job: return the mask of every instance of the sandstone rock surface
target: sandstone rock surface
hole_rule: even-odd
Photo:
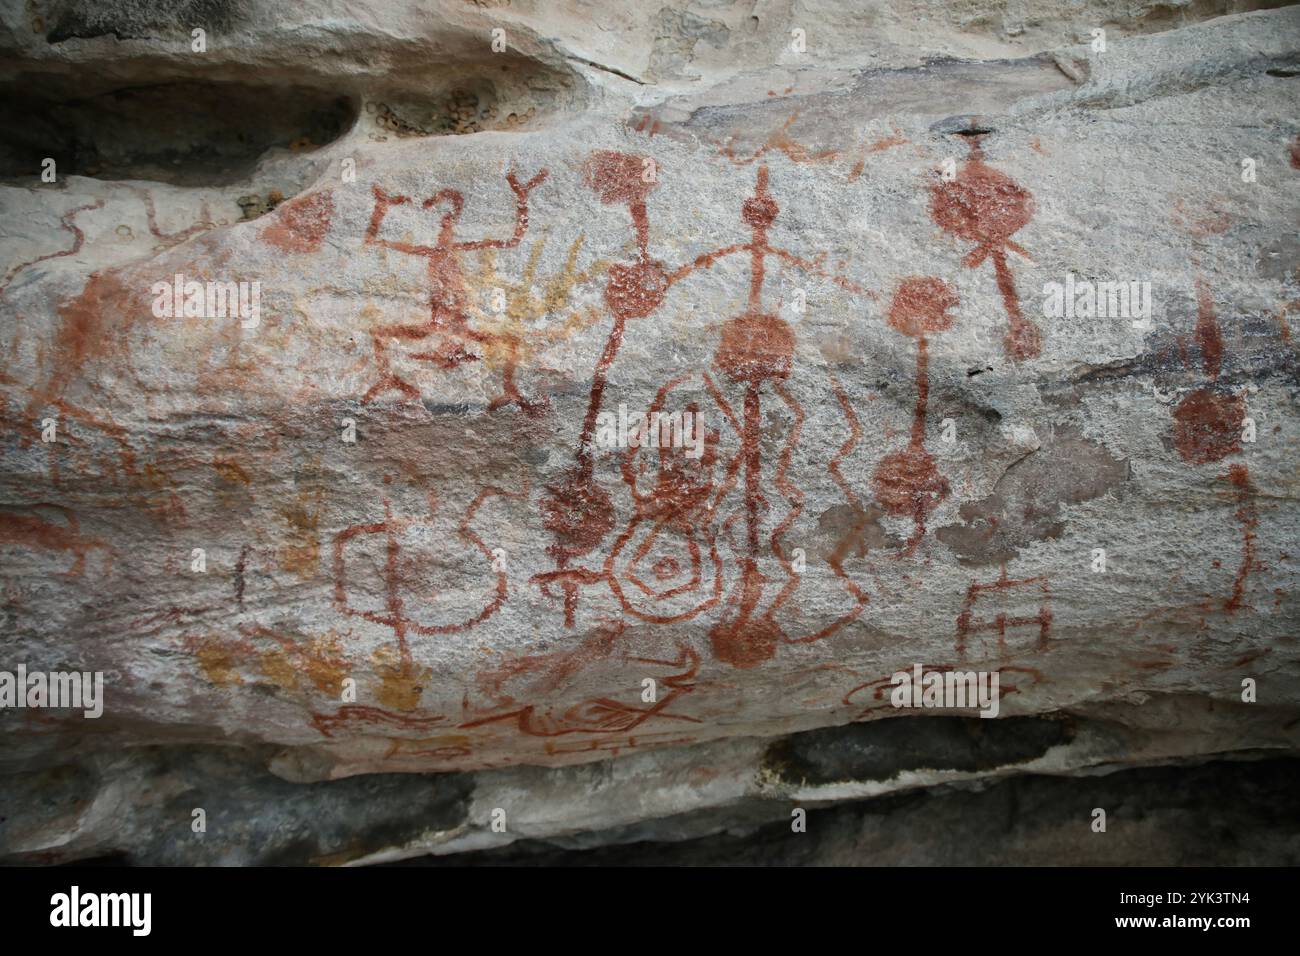
[[[104,715],[5,709],[0,857],[50,862],[111,854],[164,862],[375,862],[658,824],[675,839],[788,817],[788,809],[944,784],[1295,751],[1300,739],[1298,311],[1300,307],[1300,9],[1208,4],[666,3],[106,3],[10,0],[0,7],[0,83],[6,85],[0,183],[0,669],[103,672]],[[914,666],[998,673],[1002,696],[997,720],[892,708],[890,676]],[[676,447],[634,447],[621,424],[655,412],[680,417]],[[1084,289],[1104,282],[1135,294],[1087,310]],[[207,841],[191,838],[191,808],[210,808]]]

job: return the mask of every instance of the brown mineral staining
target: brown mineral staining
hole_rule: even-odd
[[[963,522],[938,529],[936,537],[955,552],[962,564],[983,565],[1009,561],[1032,542],[1058,538],[1066,528],[1060,505],[1086,502],[1120,489],[1130,476],[1128,461],[1114,458],[1106,447],[1071,429],[1057,428],[1038,450],[1010,464],[986,498],[964,503],[958,511]]]
[[[280,207],[275,219],[261,232],[260,239],[286,252],[299,253],[309,253],[318,251],[329,229],[334,210],[333,195],[328,191],[322,191],[287,202]]]
[[[29,514],[0,511],[0,546],[18,546],[35,550],[68,552],[74,556],[74,560],[66,575],[78,576],[83,573],[88,552],[92,549],[106,547],[100,541],[83,537],[80,533],[76,519],[71,513],[58,506],[37,506],[47,507],[63,516],[62,524],[48,521],[35,514]]]
[[[248,473],[239,463],[229,459],[218,459],[213,461],[213,467],[220,477],[227,482],[248,485],[251,479]]]
[[[820,547],[817,552],[819,557],[825,557],[833,551],[841,551],[846,557],[850,552],[861,557],[872,551],[896,546],[899,542],[885,531],[879,522],[885,513],[882,509],[872,506],[864,507],[853,502],[829,507],[818,516],[816,530],[819,539],[829,538],[837,543],[831,548]]]
[[[217,637],[210,637],[190,639],[186,642],[197,659],[208,681],[218,687],[224,687],[242,684],[234,651]]]
[[[1186,396],[1179,404],[1174,413],[1174,441],[1176,449],[1184,460],[1193,464],[1204,464],[1218,461],[1240,450],[1240,434],[1245,412],[1245,402],[1240,397],[1202,388]]]
[[[394,711],[407,712],[417,709],[425,684],[430,680],[432,668],[420,667],[402,659],[402,655],[395,649],[385,646],[377,649],[372,657],[376,673],[380,678],[381,682],[375,693],[376,698],[382,706]]]

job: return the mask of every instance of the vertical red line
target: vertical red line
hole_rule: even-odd
[[[626,320],[621,314],[615,312],[613,324],[604,349],[596,367],[590,394],[589,406],[585,417],[577,454],[580,467],[584,477],[590,477],[593,464],[591,450],[592,435],[603,400],[603,393],[607,379],[607,373],[621,346]]]
[[[923,447],[928,403],[928,343],[923,334],[917,337],[917,371],[916,375],[917,397],[911,435],[911,444],[917,448]]]
[[[748,383],[745,399],[744,410],[745,479],[746,489],[745,495],[747,516],[748,546],[751,557],[756,557],[759,551],[758,506],[761,497],[761,468],[759,443],[760,407],[759,382],[755,379]]]
[[[385,500],[385,530],[387,537],[386,561],[385,568],[386,604],[390,619],[390,624],[398,641],[400,657],[404,669],[411,662],[405,634],[405,622],[402,616],[402,601],[398,590],[400,545],[396,537],[390,503]]]

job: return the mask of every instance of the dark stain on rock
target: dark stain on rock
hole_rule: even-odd
[[[1043,717],[1014,717],[989,720],[976,717],[930,716],[886,719],[797,733],[772,743],[764,755],[763,766],[786,782],[819,785],[841,782],[887,780],[906,770],[945,770],[972,772],[1025,763],[1042,756],[1052,747],[1068,743],[1074,738],[1074,724],[1067,719]]]
[[[1260,247],[1256,264],[1256,272],[1261,279],[1280,280],[1284,281],[1293,277],[1300,277],[1300,236],[1288,234]]]
[[[813,552],[819,559],[826,560],[840,547],[841,542],[847,542],[843,549],[843,556],[864,557],[868,551],[894,548],[901,545],[902,540],[887,533],[879,523],[885,512],[874,505],[863,507],[849,503],[829,507],[818,516],[816,535]]]
[[[237,748],[158,746],[134,750],[130,768],[110,752],[89,755],[56,771],[11,775],[0,794],[0,817],[9,817],[13,833],[25,832],[47,816],[54,800],[75,812],[92,804],[97,794],[117,778],[132,780],[135,771],[152,780],[164,780],[174,795],[156,802],[138,802],[121,814],[117,828],[93,849],[94,855],[119,856],[126,864],[187,865],[340,865],[383,850],[403,846],[426,832],[453,829],[467,822],[473,775],[461,773],[415,774],[391,773],[357,775],[337,780],[297,783],[283,779],[264,769],[275,748]],[[188,825],[195,807],[204,808],[209,840],[196,839]],[[0,861],[6,858],[6,827],[0,825]]]
[[[938,539],[954,551],[963,565],[995,564],[1012,559],[1024,547],[1035,541],[1059,538],[1066,526],[1060,508],[1061,504],[1076,504],[1097,498],[1119,488],[1130,476],[1128,461],[1115,459],[1103,445],[1088,439],[1073,429],[1059,428],[1038,450],[1010,465],[986,498],[960,506],[961,524],[948,525],[937,532]]]
[[[46,157],[56,160],[59,176],[79,175],[104,180],[141,180],[191,186],[231,184],[251,176],[268,150],[318,147],[332,142],[353,126],[359,115],[358,103],[330,91],[288,84],[269,85],[227,80],[163,79],[131,85],[110,82],[109,78],[64,77],[53,74],[26,73],[0,83],[0,177],[34,178]]]
[[[210,32],[231,32],[247,13],[244,0],[152,0],[148,3],[125,2],[118,0],[55,0],[46,9],[45,22],[50,25],[46,37],[47,43],[56,44],[72,39],[90,39],[110,35],[118,39],[153,39],[189,34],[193,28],[200,27]]]

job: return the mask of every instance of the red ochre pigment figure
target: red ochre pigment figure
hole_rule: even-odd
[[[1211,291],[1199,277],[1196,281],[1197,317],[1194,335],[1205,374],[1211,385],[1193,390],[1179,402],[1173,413],[1173,441],[1179,455],[1190,465],[1213,464],[1242,451],[1241,438],[1246,409],[1244,398],[1237,394],[1225,391],[1217,383],[1222,370],[1224,346]],[[1238,505],[1235,515],[1242,530],[1242,558],[1234,580],[1231,595],[1223,601],[1223,610],[1230,615],[1243,606],[1247,576],[1258,567],[1254,544],[1258,515],[1254,502],[1254,490],[1246,464],[1232,464],[1220,479],[1231,483]]]
[[[1025,628],[1038,630],[1031,650],[1041,651],[1047,648],[1054,614],[1050,607],[1050,591],[1047,576],[1036,576],[1020,579],[1008,579],[1006,562],[1002,562],[998,580],[985,584],[971,582],[957,619],[955,648],[959,660],[965,660],[970,635],[986,632],[996,633],[998,657],[1005,658],[1008,652],[1007,637],[1008,629]],[[1023,594],[1032,602],[1038,602],[1039,606],[1026,614],[1007,614],[1005,603]],[[991,617],[975,618],[975,609],[978,602],[991,599],[1003,603]]]
[[[640,672],[656,674],[657,694],[654,703],[633,703],[607,696],[586,698],[576,703],[553,706],[520,703],[515,694],[537,697],[553,696],[587,667],[613,655],[626,627],[621,621],[602,625],[588,638],[573,649],[516,658],[476,676],[477,691],[496,704],[483,709],[467,708],[467,719],[459,725],[463,730],[502,723],[513,725],[523,735],[538,737],[558,737],[576,733],[625,734],[654,719],[699,723],[694,717],[669,712],[674,703],[694,690],[694,680],[700,663],[698,654],[683,643],[676,643],[677,657],[668,660],[624,654],[618,661],[623,666],[635,665]]]
[[[774,256],[809,272],[824,275],[818,264],[771,245],[767,234],[779,214],[779,206],[768,191],[769,171],[765,164],[757,172],[754,194],[742,203],[741,218],[752,230],[752,241],[707,253],[673,275],[674,282],[698,268],[709,268],[723,256],[747,251],[750,258],[750,291],[747,311],[724,322],[713,363],[726,379],[744,390],[741,438],[745,539],[742,549],[740,583],[727,602],[726,616],[711,627],[709,635],[716,658],[739,668],[753,667],[775,656],[777,643],[795,640],[787,636],[775,619],[778,603],[758,613],[767,581],[759,569],[762,516],[768,504],[762,490],[761,427],[761,391],[766,384],[789,406],[798,424],[804,414],[792,395],[781,386],[792,370],[796,335],[787,321],[764,309],[762,294],[768,256]],[[864,605],[861,593],[854,588],[855,609],[850,618],[860,613]],[[839,285],[857,290],[857,285],[833,276]],[[799,509],[800,500],[791,498],[792,508]]]
[[[942,280],[926,277],[909,277],[901,282],[894,296],[888,315],[889,326],[917,341],[917,397],[909,444],[904,450],[888,454],[878,466],[873,479],[876,500],[891,514],[914,518],[915,530],[903,553],[911,553],[926,534],[926,517],[948,496],[949,487],[924,444],[928,398],[928,369],[927,334],[936,334],[950,329],[954,320],[946,311],[959,305],[957,295]]]
[[[547,489],[541,503],[544,524],[556,539],[548,549],[558,567],[533,579],[548,595],[553,584],[562,588],[566,625],[574,626],[579,587],[606,582],[626,613],[652,623],[669,623],[689,619],[714,606],[722,597],[723,569],[716,542],[715,510],[743,468],[746,533],[740,587],[730,603],[737,608],[730,622],[715,627],[715,652],[730,663],[750,667],[773,656],[777,639],[801,641],[828,636],[861,612],[866,597],[843,573],[838,552],[832,566],[856,602],[848,616],[810,637],[787,638],[772,617],[789,596],[798,580],[778,541],[802,510],[802,494],[784,479],[804,412],[780,382],[789,374],[794,354],[794,332],[787,322],[763,309],[762,292],[769,255],[830,280],[849,291],[862,291],[855,283],[822,270],[819,260],[807,260],[770,244],[766,235],[780,209],[768,191],[768,166],[758,168],[754,195],[742,204],[742,221],[752,229],[752,240],[707,252],[673,271],[649,254],[649,228],[646,199],[657,184],[653,159],[610,151],[594,152],[584,169],[584,181],[606,205],[627,205],[637,246],[636,261],[610,267],[604,300],[613,320],[606,346],[597,363],[574,468]],[[711,395],[740,435],[742,450],[727,466],[723,488],[715,496],[716,435],[699,461],[691,461],[678,449],[659,449],[659,469],[653,493],[641,495],[627,460],[623,472],[635,504],[635,513],[614,544],[601,571],[569,566],[569,562],[595,550],[614,526],[615,514],[611,497],[594,481],[592,441],[609,369],[616,359],[628,321],[647,318],[660,308],[671,286],[737,252],[750,254],[749,310],[724,324],[714,363],[728,380],[745,388],[743,424],[739,423],[710,377],[704,376]],[[779,462],[774,484],[791,503],[792,511],[771,535],[771,550],[786,567],[790,579],[763,616],[756,613],[764,588],[758,565],[762,511],[768,506],[761,488],[762,465],[759,450],[760,388],[768,383],[791,410],[797,424]],[[682,381],[678,378],[662,388],[650,413],[661,408],[666,395]],[[679,556],[658,554],[667,538],[682,550]],[[649,575],[659,583],[647,583],[645,563],[653,554],[659,557]],[[687,568],[686,579],[673,584]]]
[[[547,178],[546,168],[522,185],[512,171],[506,178],[516,198],[516,220],[513,234],[507,239],[457,241],[454,234],[464,207],[463,195],[456,189],[444,189],[422,202],[423,210],[443,208],[437,238],[432,246],[382,239],[379,232],[389,208],[413,203],[409,196],[387,194],[379,185],[374,186],[375,207],[363,242],[427,259],[430,290],[430,318],[425,322],[382,326],[370,332],[380,379],[363,396],[364,403],[393,390],[409,401],[418,401],[422,393],[392,370],[388,349],[390,340],[431,344],[427,350],[411,354],[409,358],[449,370],[478,358],[469,348],[476,344],[496,344],[505,348],[509,357],[503,371],[502,394],[490,400],[488,410],[514,405],[527,414],[538,414],[544,404],[527,399],[519,392],[514,379],[516,364],[513,354],[519,344],[512,336],[484,333],[471,327],[468,312],[468,288],[458,259],[461,251],[516,248],[527,232],[529,224],[528,195]]]
[[[669,285],[665,267],[648,253],[649,233],[646,199],[656,182],[652,159],[611,151],[595,151],[584,168],[584,183],[595,191],[603,204],[627,206],[632,219],[639,258],[631,264],[615,264],[609,270],[604,299],[614,321],[594,372],[587,411],[575,455],[576,466],[561,479],[547,488],[541,502],[543,524],[556,540],[547,548],[557,564],[556,571],[535,575],[534,580],[548,596],[554,583],[563,591],[566,626],[573,627],[579,586],[604,581],[604,574],[568,567],[569,561],[592,552],[615,526],[614,506],[608,494],[593,480],[593,438],[602,404],[608,372],[621,347],[627,321],[650,316],[662,302]]]
[[[993,262],[997,283],[1009,321],[1009,330],[1004,339],[1005,354],[1016,362],[1037,357],[1042,351],[1041,332],[1036,324],[1022,315],[1019,296],[1007,260],[1008,251],[1029,258],[1028,253],[1010,237],[1031,221],[1035,210],[1032,195],[1012,179],[984,162],[980,141],[982,134],[973,134],[969,137],[970,155],[953,180],[931,185],[930,213],[935,223],[948,233],[977,244],[962,261],[967,268],[977,268],[988,258]]]
[[[713,475],[716,459],[716,433],[711,435],[700,458],[693,460],[682,453],[682,449],[659,448],[655,484],[649,493],[641,494],[632,451],[623,458],[623,476],[634,502],[634,516],[614,543],[604,565],[605,579],[625,612],[640,620],[662,625],[687,620],[714,606],[722,596],[723,564],[717,548],[713,517],[715,485]],[[662,410],[669,393],[689,376],[680,376],[660,388],[649,413]],[[698,416],[698,406],[693,402],[687,410]]]
[[[508,596],[508,572],[494,567],[494,553],[471,526],[478,511],[491,496],[520,496],[491,486],[481,490],[467,508],[457,528],[457,536],[479,554],[486,572],[496,579],[489,597],[472,617],[441,624],[426,624],[416,619],[416,597],[425,607],[437,601],[437,593],[430,594],[421,568],[403,554],[403,534],[413,525],[430,523],[437,506],[431,494],[428,518],[412,519],[395,516],[388,497],[383,500],[384,521],[353,525],[340,531],[333,541],[334,605],[343,615],[360,618],[391,629],[398,647],[398,679],[414,682],[416,668],[408,637],[439,637],[466,631],[496,614]],[[383,563],[379,573],[384,585],[383,610],[357,609],[349,599],[349,565],[351,548],[361,552],[357,563]],[[328,724],[355,718],[364,722],[387,719],[407,720],[407,715],[393,714],[374,708],[344,708],[332,717],[317,717]],[[369,543],[378,538],[379,545]]]

